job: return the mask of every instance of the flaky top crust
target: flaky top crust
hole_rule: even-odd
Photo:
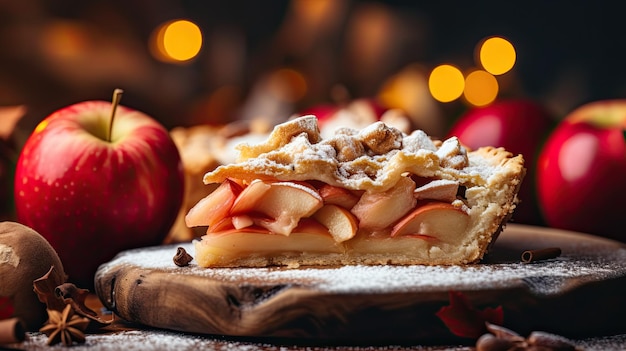
[[[494,178],[509,178],[513,174],[523,174],[523,159],[521,155],[515,156],[501,148],[487,147],[468,152],[455,136],[443,141],[433,140],[420,130],[406,134],[381,122],[377,122],[361,130],[339,128],[331,138],[321,138],[316,116],[303,116],[276,126],[265,142],[255,145],[241,144],[236,147],[239,153],[238,163],[221,166],[206,174],[203,179],[205,184],[223,182],[227,177],[250,181],[257,179],[273,179],[287,181],[316,180],[351,190],[384,191],[395,185],[400,178],[407,173],[429,178],[450,179],[469,186],[483,186],[499,180]]]

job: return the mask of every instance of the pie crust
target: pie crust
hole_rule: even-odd
[[[273,265],[296,267],[310,265],[353,265],[408,264],[445,265],[467,264],[480,261],[511,216],[518,201],[517,194],[525,172],[523,157],[495,147],[485,147],[470,151],[454,137],[442,141],[432,139],[419,129],[407,134],[380,121],[360,130],[348,128],[337,129],[332,137],[322,138],[315,116],[302,116],[276,126],[264,142],[254,144],[242,143],[237,145],[238,157],[236,162],[218,167],[204,175],[203,180],[207,186],[229,182],[241,190],[258,181],[268,188],[290,184],[323,199],[320,205],[294,219],[288,215],[292,211],[289,196],[284,197],[286,209],[282,212],[274,202],[257,202],[273,209],[253,208],[242,214],[232,208],[218,211],[201,200],[186,216],[187,225],[193,227],[213,223],[202,238],[194,242],[196,262],[203,267],[257,267]],[[321,210],[329,200],[318,194],[323,186],[348,192],[356,197],[357,204],[343,205],[350,214],[357,217],[355,233],[340,239],[321,223],[328,223]],[[279,217],[291,221],[289,226],[274,230]],[[406,196],[405,188],[412,192],[414,200]],[[224,218],[206,218],[217,213]],[[269,213],[277,214],[275,218],[267,218]],[[329,212],[342,214],[346,211]]]

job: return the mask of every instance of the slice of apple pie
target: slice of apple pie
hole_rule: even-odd
[[[186,224],[191,227],[207,226],[207,234],[195,242],[195,259],[200,267],[257,267],[273,265],[296,267],[306,265],[465,264],[479,261],[511,215],[517,203],[517,193],[525,171],[522,155],[515,156],[501,148],[487,147],[468,152],[454,136],[444,141],[433,140],[419,129],[408,135],[379,121],[361,130],[347,128],[337,129],[332,137],[322,139],[315,116],[302,116],[276,126],[265,142],[253,145],[243,143],[238,145],[239,158],[236,163],[220,166],[203,176],[204,184],[219,184],[216,190],[198,202],[186,215]]]

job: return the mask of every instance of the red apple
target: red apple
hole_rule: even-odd
[[[623,203],[626,196],[626,100],[604,100],[586,104],[574,110],[561,122],[550,136],[540,154],[537,171],[537,181],[540,204],[547,222],[550,226],[595,234],[626,241],[626,229],[624,225],[625,209]]]
[[[489,105],[470,109],[457,120],[448,133],[448,137],[457,136],[462,143],[473,149],[483,146],[503,147],[514,154],[522,154],[525,159],[527,174],[522,184],[519,195],[521,201],[514,214],[514,220],[519,223],[534,224],[542,224],[542,218],[536,198],[536,186],[534,180],[534,174],[537,160],[537,156],[545,138],[553,126],[553,122],[548,112],[539,104],[531,100],[521,99],[519,100],[501,100]]]
[[[341,105],[333,104],[329,103],[327,104],[320,104],[311,106],[299,112],[299,116],[308,115],[315,115],[318,120],[318,124],[321,125],[326,121],[331,118],[341,109]]]
[[[93,276],[98,267],[122,250],[160,244],[173,223],[181,206],[184,186],[183,170],[179,153],[167,130],[155,120],[141,112],[105,101],[87,101],[60,109],[43,120],[28,138],[20,154],[16,168],[14,192],[18,221],[40,232],[57,251],[66,269],[69,280],[86,287],[93,287]]]
[[[337,113],[341,111],[353,113],[362,116],[360,118],[375,121],[379,119],[388,109],[380,103],[377,99],[371,98],[360,98],[341,103],[330,103],[314,105],[301,111],[298,115],[305,115],[310,114],[315,115],[318,119],[318,123],[321,125],[334,118],[338,118]]]

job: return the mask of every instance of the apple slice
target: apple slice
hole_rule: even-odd
[[[291,216],[286,215],[275,219],[269,218],[254,218],[254,224],[261,227],[266,229],[271,233],[277,234],[281,234],[286,236],[290,235],[293,229],[298,225],[299,219]]]
[[[418,206],[415,210],[410,213],[394,226],[390,234],[393,237],[409,235],[432,237],[444,242],[454,242],[464,234],[468,226],[470,219],[469,215],[461,209],[451,204],[437,201],[431,201]]]
[[[330,238],[331,236],[327,227],[326,227],[319,222],[313,218],[302,218],[299,222],[296,228],[292,229],[292,235],[298,235],[302,233],[322,235],[326,236]]]
[[[241,186],[234,181],[227,179],[211,193],[199,201],[195,206],[190,209],[185,217],[185,222],[188,227],[207,226],[211,226],[216,224],[229,214],[230,209],[236,199],[242,190]]]
[[[212,233],[217,233],[235,229],[233,225],[232,217],[223,217],[222,219],[211,225],[207,228],[206,232],[207,234]]]
[[[237,229],[242,229],[250,226],[254,224],[254,222],[253,218],[247,215],[236,215],[232,217],[232,223],[234,228]]]
[[[362,195],[359,201],[350,211],[358,218],[360,228],[371,231],[381,230],[387,228],[405,215],[414,208],[417,201],[413,194],[415,187],[415,182],[407,177],[401,177],[394,187],[384,192],[374,193],[367,192]]]
[[[416,188],[414,192],[414,196],[419,200],[437,200],[445,202],[451,202],[455,200],[458,192],[459,187],[459,183],[455,181],[443,179],[436,179]]]
[[[240,214],[244,214],[255,210],[257,205],[260,200],[271,187],[271,183],[256,179],[251,182],[247,187],[245,187],[233,202],[229,212],[232,215]]]
[[[325,184],[320,187],[318,191],[323,200],[325,204],[337,205],[349,210],[353,208],[355,204],[359,201],[359,197],[350,191],[346,189],[328,184]]]
[[[236,200],[231,210],[231,214],[238,214],[255,213],[264,215],[264,217],[253,216],[254,224],[258,225],[267,229],[274,233],[285,235],[289,235],[293,229],[297,226],[300,219],[304,217],[309,217],[324,205],[322,198],[314,188],[308,185],[290,182],[268,182],[267,181],[253,181],[240,195]]]
[[[348,240],[354,237],[358,229],[358,220],[350,211],[340,206],[331,204],[326,204],[313,215],[313,218],[319,222],[327,228],[329,232],[338,244],[339,243]]]

